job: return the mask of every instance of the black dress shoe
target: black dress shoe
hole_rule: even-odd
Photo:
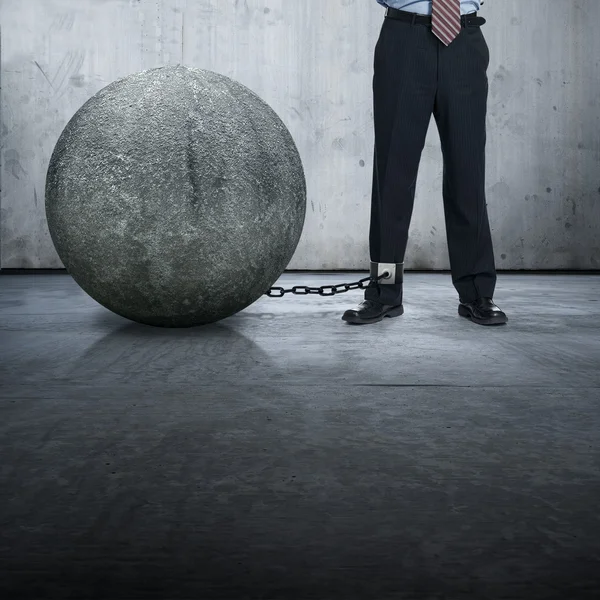
[[[490,297],[480,298],[473,302],[466,303],[461,300],[458,309],[459,315],[468,318],[474,322],[483,325],[494,325],[505,324],[508,320],[506,314],[497,307],[491,298]]]
[[[372,300],[365,300],[359,304],[358,309],[347,310],[342,317],[343,320],[351,324],[369,324],[381,321],[386,317],[396,317],[403,314],[403,305],[385,305]]]

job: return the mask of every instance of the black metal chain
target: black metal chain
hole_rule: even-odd
[[[364,283],[371,280],[378,281],[389,276],[389,273],[386,272],[376,278],[368,277],[349,284],[327,285],[318,287],[302,286],[297,286],[287,289],[280,287],[271,287],[264,295],[277,298],[282,297],[287,293],[291,293],[297,295],[302,295],[317,294],[321,296],[331,296],[349,291],[355,289],[364,289],[369,285]]]

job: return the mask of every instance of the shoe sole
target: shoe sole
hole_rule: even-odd
[[[355,318],[351,315],[343,315],[342,320],[350,324],[362,325],[363,324],[371,324],[382,321],[385,318],[392,318],[400,316],[404,313],[403,305],[399,307],[392,309],[385,313],[377,317],[374,317],[370,319],[366,319],[356,316]]]
[[[487,319],[481,319],[473,316],[469,310],[461,305],[459,305],[458,311],[459,315],[470,320],[475,323],[483,325],[499,325],[506,324],[508,321],[507,317],[503,316],[494,317]]]

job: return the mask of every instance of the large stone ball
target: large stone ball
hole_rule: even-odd
[[[210,71],[179,66],[151,69],[111,83],[86,102],[65,127],[51,157],[46,180],[46,212],[50,234],[60,259],[77,284],[101,305],[133,321],[157,326],[184,327],[216,322],[247,307],[264,294],[282,274],[294,254],[302,232],[306,209],[306,185],[301,160],[291,135],[276,113],[252,91],[227,77]]]

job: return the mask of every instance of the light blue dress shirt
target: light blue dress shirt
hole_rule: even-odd
[[[377,0],[377,2],[383,6],[410,12],[427,15],[432,15],[432,0]],[[466,14],[478,11],[483,1],[479,0],[461,0],[461,14]]]

